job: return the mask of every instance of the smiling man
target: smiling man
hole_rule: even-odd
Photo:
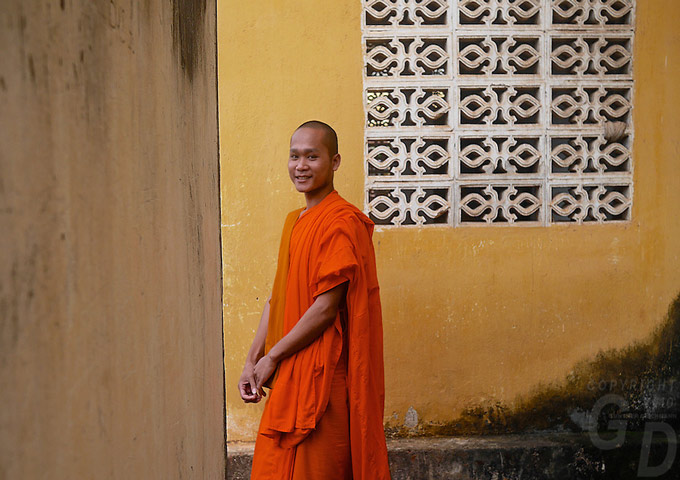
[[[342,198],[334,188],[333,177],[341,163],[336,132],[324,122],[310,121],[297,128],[291,137],[288,167],[290,177],[297,191],[304,194],[306,206],[290,213],[284,224],[272,294],[266,304],[238,386],[244,402],[259,402],[263,397],[267,398],[257,437],[251,475],[254,480],[272,479],[301,480],[390,479],[383,425],[384,388],[381,308],[372,240],[373,224],[362,212]],[[267,396],[264,387],[271,388]]]

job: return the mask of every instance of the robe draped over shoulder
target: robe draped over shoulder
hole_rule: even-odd
[[[308,346],[281,361],[278,367],[276,381],[268,397],[260,425],[259,434],[269,437],[278,448],[295,448],[315,429],[327,408],[334,372],[343,347],[343,336],[347,335],[347,384],[350,444],[353,479],[390,479],[383,425],[384,387],[382,320],[374,251],[372,241],[373,223],[360,211],[334,191],[297,219],[290,235],[288,267],[281,335],[286,336],[319,295],[343,283],[348,282],[346,298],[346,327],[344,331],[339,313],[333,324]],[[270,338],[267,343],[276,342]]]

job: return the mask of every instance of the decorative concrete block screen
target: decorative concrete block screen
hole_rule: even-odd
[[[634,0],[363,0],[366,211],[375,224],[397,226],[448,225],[513,225],[540,226],[630,221],[632,201],[632,125]]]

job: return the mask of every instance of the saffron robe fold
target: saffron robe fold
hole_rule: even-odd
[[[285,299],[286,295],[289,266],[290,243],[291,233],[303,208],[293,211],[289,213],[285,220],[279,249],[277,269],[274,282],[270,304],[267,333],[265,343],[264,352],[265,356],[271,349],[283,336],[283,327],[285,311]],[[272,388],[278,373],[278,367],[275,372],[264,384],[267,388]]]
[[[374,251],[372,242],[373,224],[362,212],[333,191],[294,222],[290,240],[282,336],[287,334],[312,304],[317,296],[343,283],[348,282],[346,298],[346,328],[343,332],[340,312],[331,326],[309,345],[279,363],[275,382],[266,402],[258,434],[274,440],[266,444],[282,449],[294,449],[314,431],[326,411],[335,371],[343,347],[343,335],[347,335],[347,398],[349,414],[349,434],[353,479],[390,479],[383,425],[384,387],[382,320]],[[290,470],[281,465],[279,472],[264,473],[256,463],[266,455],[264,443],[259,442],[253,461],[253,472],[258,471],[258,478],[286,478],[284,473]],[[270,337],[266,344],[276,343]],[[276,334],[268,329],[268,336]]]

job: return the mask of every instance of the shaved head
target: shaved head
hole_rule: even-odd
[[[323,122],[315,120],[311,120],[304,123],[299,126],[295,131],[297,131],[304,128],[308,128],[320,130],[324,132],[324,143],[328,150],[330,157],[332,157],[338,153],[338,139],[337,134],[334,129],[327,124]]]

